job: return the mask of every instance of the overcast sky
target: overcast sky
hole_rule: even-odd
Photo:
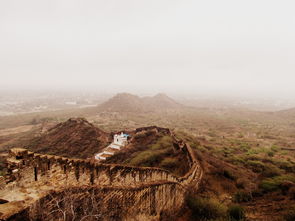
[[[0,0],[0,87],[103,87],[167,91],[171,90],[240,93],[295,95],[295,2],[283,0],[201,0],[80,0]]]

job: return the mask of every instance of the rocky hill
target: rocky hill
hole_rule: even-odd
[[[93,125],[83,118],[71,118],[65,122],[60,123],[50,129],[45,133],[29,141],[25,147],[35,152],[58,155],[67,157],[78,158],[86,158],[91,157],[97,152],[104,148],[109,143],[111,138],[109,134],[97,128]]]
[[[121,93],[116,95],[104,103],[98,106],[99,110],[105,111],[120,112],[150,112],[167,110],[184,108],[184,106],[178,103],[171,98],[164,94],[158,94],[152,97],[141,97],[134,95],[126,93]]]

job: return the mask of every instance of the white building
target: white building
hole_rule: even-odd
[[[100,160],[106,160],[106,158],[111,156],[115,153],[112,151],[116,151],[115,152],[128,144],[128,139],[129,135],[122,132],[120,133],[122,134],[116,134],[114,135],[114,139],[112,143],[102,152],[95,155],[95,159]]]
[[[115,134],[114,137],[114,142],[113,142],[115,145],[124,146],[127,144],[127,139],[129,135],[125,134],[122,132],[120,133],[122,134]]]

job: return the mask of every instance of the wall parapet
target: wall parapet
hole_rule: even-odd
[[[21,211],[21,214],[26,214],[28,220],[56,220],[56,218],[61,216],[60,211],[68,218],[65,220],[82,220],[85,214],[99,218],[104,218],[99,220],[141,220],[143,221],[160,219],[161,214],[164,212],[172,214],[179,210],[182,206],[184,202],[184,189],[179,183],[171,182],[162,182],[130,188],[124,187],[94,186],[72,187],[55,191],[50,191],[39,199],[32,205]],[[79,208],[75,207],[80,204]],[[9,216],[5,218],[9,220]]]
[[[18,170],[18,176],[19,178],[18,183],[22,179],[33,181],[43,180],[44,178],[49,179],[56,175],[60,175],[76,184],[93,185],[109,185],[113,186],[132,185],[162,181],[179,182],[180,179],[166,170],[160,168],[148,167],[136,167],[117,164],[106,164],[94,162],[87,160],[73,159],[57,156],[43,154],[39,154],[31,152],[26,149],[15,148],[10,150],[10,158],[7,159],[10,171]]]
[[[9,157],[7,160],[10,171],[17,169],[19,181],[24,178],[31,181],[37,181],[44,178],[49,179],[57,175],[62,175],[64,179],[67,179],[75,184],[94,185],[109,185],[113,186],[132,185],[162,181],[166,181],[184,183],[189,183],[186,181],[194,178],[194,170],[200,170],[200,167],[189,144],[177,139],[175,135],[167,128],[160,128],[155,126],[149,127],[139,128],[138,131],[149,130],[152,128],[157,128],[157,130],[163,130],[171,135],[174,141],[174,145],[178,145],[178,148],[185,152],[190,164],[190,170],[183,177],[179,177],[162,168],[148,167],[140,167],[117,164],[107,164],[96,162],[90,160],[74,159],[51,155],[34,153],[23,148],[14,148],[9,151]],[[26,169],[23,174],[23,169]]]
[[[35,153],[22,148],[14,148],[10,150],[8,160],[7,158],[8,169],[11,173],[13,178],[17,180],[16,184],[22,187],[29,187],[35,183],[44,182],[51,186],[51,191],[48,190],[44,192],[42,197],[33,202],[31,206],[25,208],[19,209],[21,215],[24,211],[28,216],[35,216],[36,208],[39,209],[39,213],[44,215],[42,211],[46,211],[48,199],[52,194],[58,197],[67,190],[68,196],[70,196],[87,189],[95,192],[93,197],[103,201],[103,204],[97,204],[100,209],[100,216],[108,217],[108,212],[112,209],[120,216],[120,220],[150,220],[160,216],[161,212],[166,211],[174,212],[182,206],[187,187],[192,185],[197,186],[202,178],[203,171],[190,146],[190,145],[181,140],[177,139],[173,132],[169,128],[152,127],[138,128],[137,132],[153,129],[164,132],[172,136],[174,145],[185,153],[190,165],[189,171],[183,177],[178,177],[164,169],[152,167],[139,167],[116,164],[107,164],[96,162],[90,160],[72,159],[58,156]],[[9,220],[9,214],[3,213],[0,217],[4,220]],[[4,205],[0,205],[0,212],[2,212],[1,208]],[[87,197],[81,200],[87,201]],[[49,220],[48,216],[45,220]]]

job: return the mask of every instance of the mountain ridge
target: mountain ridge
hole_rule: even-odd
[[[118,93],[107,101],[102,104],[97,106],[99,109],[104,111],[125,112],[147,112],[162,111],[167,110],[180,109],[184,107],[184,105],[180,104],[170,97],[163,93],[156,94],[156,95],[151,97],[151,96],[140,97],[136,95],[128,93]]]

